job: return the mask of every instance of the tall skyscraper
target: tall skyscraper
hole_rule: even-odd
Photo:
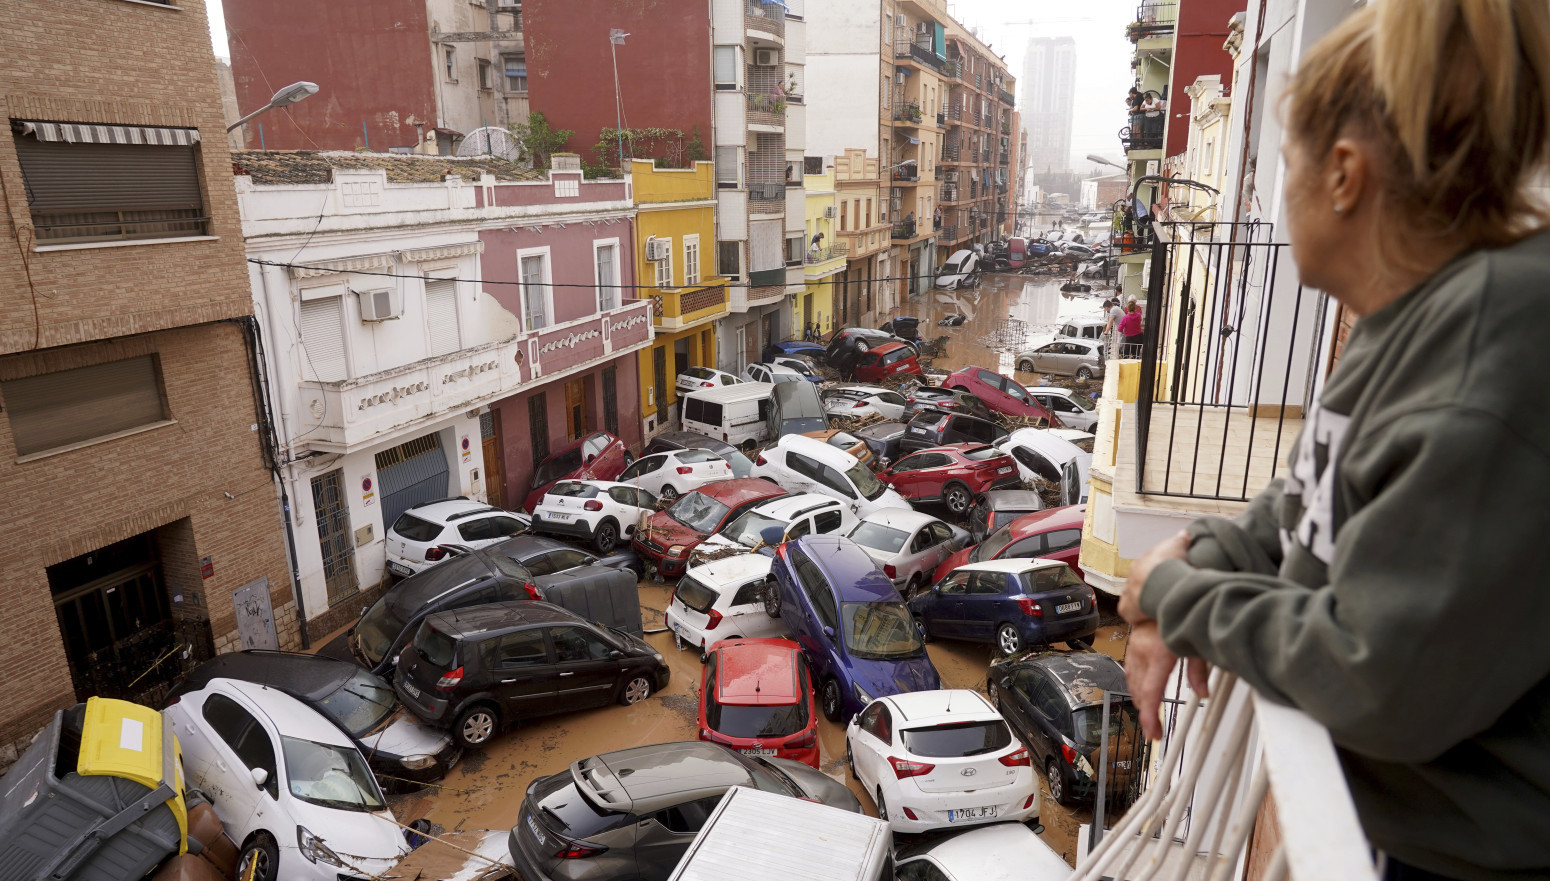
[[[1034,174],[1059,173],[1070,171],[1076,64],[1075,41],[1071,36],[1057,37],[1036,37],[1029,41],[1021,83],[1023,124],[1029,134],[1026,167]]]

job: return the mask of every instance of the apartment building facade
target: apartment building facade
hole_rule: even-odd
[[[511,509],[522,504],[536,462],[546,454],[595,431],[607,430],[639,448],[640,425],[633,399],[638,351],[650,343],[650,303],[630,296],[634,273],[633,209],[623,181],[583,182],[578,161],[544,174],[494,159],[271,151],[238,153],[234,158],[255,306],[264,335],[266,383],[279,429],[282,471],[309,634],[320,637],[353,619],[386,583],[386,530],[414,504],[461,495]]]
[[[1014,218],[1012,199],[1013,118],[1015,103],[1015,81],[1004,62],[985,43],[954,20],[947,32],[948,58],[944,71],[949,86],[946,119],[947,131],[943,145],[943,225],[937,252],[944,258],[957,250],[1007,236]],[[949,190],[954,198],[950,202],[944,197]]]
[[[10,129],[0,148],[0,180],[9,196],[0,223],[13,246],[0,250],[0,494],[14,540],[0,556],[5,575],[0,610],[10,624],[0,655],[0,764],[9,763],[54,710],[95,695],[157,701],[173,678],[216,651],[244,647],[296,647],[295,606],[266,443],[267,427],[249,371],[254,336],[218,83],[202,1],[165,4],[100,0],[70,5],[22,0],[0,10],[0,101]],[[81,65],[84,44],[113,58],[113,65]]]
[[[1025,55],[1021,89],[1023,131],[1029,135],[1029,150],[1026,164],[1039,174],[1065,173],[1071,170],[1071,154],[1077,57],[1075,39],[1069,36],[1035,37],[1029,40]]]

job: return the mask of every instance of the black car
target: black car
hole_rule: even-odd
[[[873,455],[879,469],[885,467],[906,454],[902,444],[906,428],[903,423],[895,421],[884,421],[871,424],[850,432],[865,443]]]
[[[994,531],[1019,516],[1044,509],[1044,504],[1038,493],[1025,490],[994,490],[984,494],[976,501],[968,513],[968,529],[973,543],[978,544]]]
[[[918,331],[920,319],[912,316],[898,316],[879,326],[881,330],[911,342],[920,342]]]
[[[987,679],[989,698],[1045,770],[1051,796],[1063,804],[1094,800],[1103,729],[1103,703],[1105,692],[1114,692],[1109,709],[1109,764],[1104,777],[1107,797],[1123,802],[1134,796],[1140,782],[1143,737],[1140,731],[1139,713],[1128,694],[1122,665],[1107,655],[1090,651],[1046,651],[996,662],[990,666]]]
[[[643,632],[638,589],[639,572],[635,569],[611,564],[611,558],[603,558],[549,537],[524,534],[484,548],[487,554],[500,556],[515,562],[530,573],[541,599],[565,608],[585,618],[638,635]],[[628,551],[629,558],[639,565],[633,551]]]
[[[212,679],[220,678],[246,681],[270,687],[296,698],[329,719],[355,743],[385,790],[403,790],[405,785],[441,780],[456,762],[462,752],[445,733],[429,728],[409,713],[402,712],[390,683],[350,662],[322,656],[280,651],[248,650],[222,654],[196,667],[172,686],[164,702],[169,706],[184,694],[205,688]]]
[[[836,332],[831,339],[825,352],[824,359],[827,364],[844,373],[853,367],[857,358],[874,347],[887,342],[909,342],[887,331],[860,327],[846,327]]]
[[[465,748],[481,748],[501,727],[523,719],[606,705],[616,701],[630,706],[667,686],[671,674],[660,653],[638,637],[590,622],[565,609],[545,602],[501,602],[428,615],[399,657],[393,686],[404,705],[430,724],[450,728],[454,739]]]
[[[915,415],[908,423],[901,445],[906,452],[910,452],[958,443],[978,443],[991,444],[1008,436],[1009,432],[999,424],[988,420],[939,410],[926,410]]]
[[[917,413],[932,409],[956,412],[984,419],[993,419],[993,413],[983,401],[976,396],[966,392],[951,389],[923,386],[912,391],[906,398],[906,406],[904,417],[907,420]]]
[[[734,446],[723,441],[711,438],[697,432],[682,430],[660,434],[653,438],[645,447],[642,456],[685,449],[702,449],[719,455],[731,465],[734,477],[739,478],[747,478],[753,465],[752,461]]]

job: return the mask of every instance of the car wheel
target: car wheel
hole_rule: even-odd
[[[662,486],[659,496],[663,501],[672,501],[678,498],[678,491],[670,485]]]
[[[1046,774],[1048,787],[1051,798],[1061,804],[1069,804],[1069,794],[1060,770],[1052,757],[1046,764]]]
[[[640,703],[649,697],[652,691],[652,684],[650,679],[643,675],[635,675],[626,681],[620,693],[619,702],[625,705],[632,705]]]
[[[839,683],[832,677],[825,680],[821,693],[821,708],[826,718],[832,722],[840,722],[843,714],[843,703]]]
[[[914,616],[914,621],[923,643],[929,643],[931,639],[928,628],[924,619],[919,616]]]
[[[244,847],[238,859],[237,877],[246,881],[274,881],[278,877],[279,861],[279,851],[276,842],[267,833],[259,832],[254,835]]]
[[[1077,369],[1075,376],[1077,380],[1085,381],[1093,378],[1093,374],[1091,370],[1084,366]]]
[[[1030,360],[1024,360],[1018,363],[1018,370],[1031,373],[1035,372],[1034,363]]]
[[[886,803],[880,788],[876,792],[875,802],[879,819],[886,821],[888,820],[888,815]]]
[[[851,778],[859,780],[855,765],[850,743],[847,738],[846,749],[846,760],[848,772]]]
[[[480,704],[465,709],[458,717],[454,725],[453,733],[460,745],[468,749],[479,749],[486,745],[499,728],[498,714],[490,705]]]
[[[623,454],[623,460],[625,467],[630,466],[636,460],[633,454],[626,449]]]
[[[619,543],[619,527],[611,518],[600,523],[593,535],[593,547],[601,555],[610,555]]]
[[[774,581],[769,581],[763,586],[762,595],[764,610],[769,617],[775,619],[781,618],[781,601],[778,586]]]
[[[943,492],[943,501],[949,511],[955,515],[963,515],[972,504],[973,496],[968,487],[960,483],[954,482],[946,487]]]
[[[869,345],[864,339],[856,339],[855,348],[858,353],[863,354],[869,351]]]
[[[991,680],[987,685],[987,694],[989,703],[1000,713],[1000,690],[998,684]]]
[[[997,648],[1005,655],[1009,656],[1017,653],[1022,648],[1022,638],[1016,627],[1009,623],[1004,623],[997,629],[996,642]]]

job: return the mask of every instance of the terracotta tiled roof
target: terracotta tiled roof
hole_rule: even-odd
[[[524,168],[512,162],[494,157],[459,157],[343,152],[289,151],[241,151],[232,153],[234,174],[248,174],[256,185],[325,184],[331,182],[334,170],[384,170],[391,183],[440,183],[444,174],[455,174],[470,182],[477,181],[485,172],[502,181],[546,181],[545,173]]]

